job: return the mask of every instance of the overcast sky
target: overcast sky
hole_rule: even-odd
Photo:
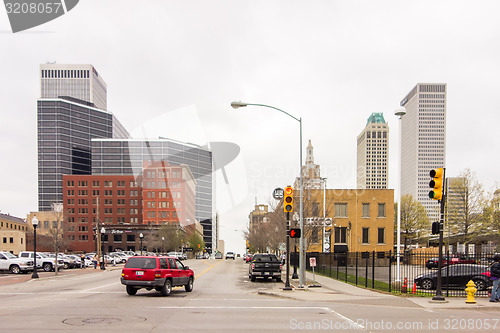
[[[397,185],[398,123],[394,111],[407,93],[419,82],[448,84],[447,123],[447,176],[456,176],[467,167],[474,171],[488,190],[498,187],[500,179],[498,126],[500,122],[498,97],[500,90],[500,1],[358,1],[308,0],[296,1],[190,0],[174,1],[82,0],[74,9],[56,20],[23,32],[12,34],[5,9],[0,6],[0,172],[0,211],[21,217],[37,208],[36,100],[40,95],[39,64],[47,62],[93,64],[108,86],[108,107],[131,133],[147,136],[161,136],[202,145],[217,141],[233,142],[241,147],[240,156],[225,168],[229,184],[224,183],[221,171],[217,172],[217,206],[221,219],[220,237],[226,241],[226,250],[244,251],[242,230],[247,227],[249,213],[256,202],[269,203],[272,189],[292,184],[299,171],[299,127],[297,121],[269,108],[250,107],[234,110],[229,105],[234,100],[271,105],[303,119],[304,158],[308,140],[312,141],[316,163],[320,164],[322,176],[328,178],[328,188],[356,188],[356,139],[372,112],[382,112],[390,127],[389,188]]]

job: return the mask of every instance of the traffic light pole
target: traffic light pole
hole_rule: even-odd
[[[445,173],[446,168],[443,168],[443,192],[441,200],[439,201],[440,205],[440,209],[439,232],[439,244],[438,267],[437,278],[436,291],[436,295],[431,300],[436,301],[442,302],[446,300],[442,294],[442,270],[443,252],[442,247],[443,249],[443,232],[444,214],[445,202],[447,193],[445,191],[446,185],[445,187],[446,182]]]
[[[291,286],[290,285],[290,248],[289,244],[290,234],[290,212],[286,213],[287,226],[286,247],[286,279],[285,286],[282,290],[292,290]]]

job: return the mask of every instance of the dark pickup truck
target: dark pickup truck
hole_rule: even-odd
[[[253,283],[257,277],[261,277],[265,279],[270,278],[275,278],[277,282],[281,281],[281,263],[279,259],[273,254],[254,254],[250,263],[249,270],[249,278]]]

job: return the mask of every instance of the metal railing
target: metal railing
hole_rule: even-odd
[[[306,269],[311,271],[309,258],[314,257],[316,261],[315,273],[337,279],[358,286],[395,293],[405,293],[423,296],[433,296],[436,292],[438,253],[415,253],[411,251],[400,254],[400,270],[401,281],[396,281],[397,271],[395,254],[390,252],[373,252],[324,253],[312,252],[306,254]],[[442,284],[443,296],[447,297],[454,296],[466,296],[465,288],[468,281],[473,280],[478,290],[475,296],[486,297],[491,287],[491,280],[489,276],[489,267],[492,263],[493,253],[462,254],[446,252],[443,257],[442,267]],[[298,265],[298,253],[291,253],[291,266]]]

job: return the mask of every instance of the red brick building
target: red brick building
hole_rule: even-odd
[[[143,176],[137,178],[132,175],[63,175],[63,203],[65,215],[64,222],[65,237],[70,251],[81,251],[92,252],[96,250],[95,229],[105,227],[104,242],[104,247],[107,252],[117,249],[134,251],[140,248],[140,232],[145,236],[154,230],[159,229],[161,225],[174,224],[182,226],[188,235],[196,230],[195,209],[195,189],[196,183],[190,170],[186,165],[174,166],[164,162],[145,162],[143,168]]]
[[[96,248],[93,229],[99,221],[99,227],[105,226],[105,228],[135,225],[142,225],[142,189],[139,182],[131,175],[63,175],[63,203],[65,215],[65,237],[72,251],[95,251]],[[132,242],[131,237],[128,242]]]

